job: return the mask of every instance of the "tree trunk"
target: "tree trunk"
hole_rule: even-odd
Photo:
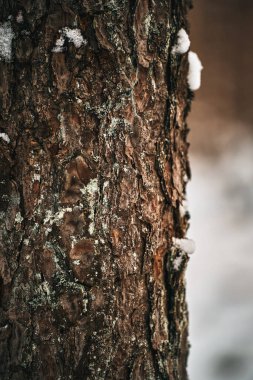
[[[0,60],[1,124],[0,128],[1,252],[0,379],[42,379],[145,379],[187,379],[186,362],[188,350],[184,274],[188,257],[173,246],[172,237],[183,238],[188,226],[187,215],[180,213],[189,172],[186,135],[188,131],[185,120],[190,104],[191,93],[187,87],[188,55],[173,55],[171,51],[180,27],[186,27],[187,0],[106,0],[102,1],[82,0],[0,0]]]

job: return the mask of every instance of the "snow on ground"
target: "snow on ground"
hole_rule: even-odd
[[[190,314],[190,336],[191,348],[189,360],[189,375],[191,380],[253,380],[253,224],[253,142],[248,141],[220,157],[204,159],[203,155],[191,157],[191,165],[194,178],[188,186],[189,209],[191,214],[191,227],[188,234],[196,240],[196,254],[192,256],[188,268],[187,279],[188,302]]]

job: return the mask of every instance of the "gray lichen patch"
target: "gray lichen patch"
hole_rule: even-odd
[[[64,216],[65,212],[71,212],[74,210],[70,207],[62,207],[58,212],[54,213],[50,210],[47,210],[46,215],[44,220],[44,224],[50,223],[48,224],[52,225],[54,223],[58,224],[61,223]]]

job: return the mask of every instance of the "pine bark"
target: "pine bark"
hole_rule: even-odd
[[[0,132],[9,135],[10,142],[0,139],[0,212],[1,218],[0,251],[0,378],[4,380],[109,379],[159,379],[180,380],[187,379],[186,365],[188,350],[188,320],[185,293],[184,274],[188,258],[172,247],[172,237],[184,237],[188,226],[188,216],[179,211],[184,198],[186,183],[190,175],[187,153],[188,149],[186,117],[190,106],[191,94],[187,87],[188,56],[171,54],[179,28],[187,28],[186,14],[190,5],[188,0],[106,0],[102,1],[84,0],[34,0],[6,1],[0,0],[1,23],[9,22],[14,34],[10,61],[1,59],[0,95],[1,113]],[[83,40],[80,46],[63,32],[65,27],[80,31]],[[178,269],[173,263],[180,253],[182,261]],[[54,49],[62,36],[64,42],[58,52]]]

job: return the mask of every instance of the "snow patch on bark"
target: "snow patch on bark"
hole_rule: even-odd
[[[173,243],[175,247],[189,255],[194,253],[194,252],[196,248],[195,242],[191,239],[185,238],[181,238],[183,239],[173,237],[172,240]]]
[[[14,38],[14,34],[10,23],[8,20],[8,22],[2,23],[0,25],[0,60],[10,61],[11,60],[12,46],[12,39]]]
[[[201,84],[201,72],[203,68],[202,64],[197,54],[191,51],[188,54],[189,69],[187,79],[190,90],[194,91],[199,89]]]
[[[87,42],[83,37],[81,33],[80,29],[76,28],[72,29],[68,27],[65,27],[60,30],[60,36],[56,41],[55,46],[52,50],[52,52],[58,53],[64,51],[64,45],[66,38],[75,45],[76,48],[80,48],[83,44],[86,46]]]
[[[0,133],[0,138],[2,138],[5,142],[10,143],[10,139],[8,135],[5,133]]]
[[[58,53],[63,51],[64,49],[63,44],[64,46],[65,40],[66,39],[62,36],[60,36],[60,38],[56,40],[55,46],[52,50],[52,52]]]
[[[40,182],[41,177],[40,174],[35,173],[33,177],[34,181],[36,181]]]
[[[177,271],[179,270],[181,265],[183,261],[183,257],[180,255],[174,259],[173,264],[174,269]]]
[[[96,195],[98,191],[98,182],[97,178],[90,180],[90,182],[82,189],[81,190],[82,194],[86,196],[89,203],[90,212],[89,216],[90,222],[89,227],[89,231],[90,235],[93,235],[94,234],[95,226],[95,205]]]
[[[177,42],[175,46],[173,47],[172,52],[174,54],[183,54],[187,52],[190,46],[190,42],[191,43],[188,35],[185,29],[181,28],[178,33],[177,36]]]

